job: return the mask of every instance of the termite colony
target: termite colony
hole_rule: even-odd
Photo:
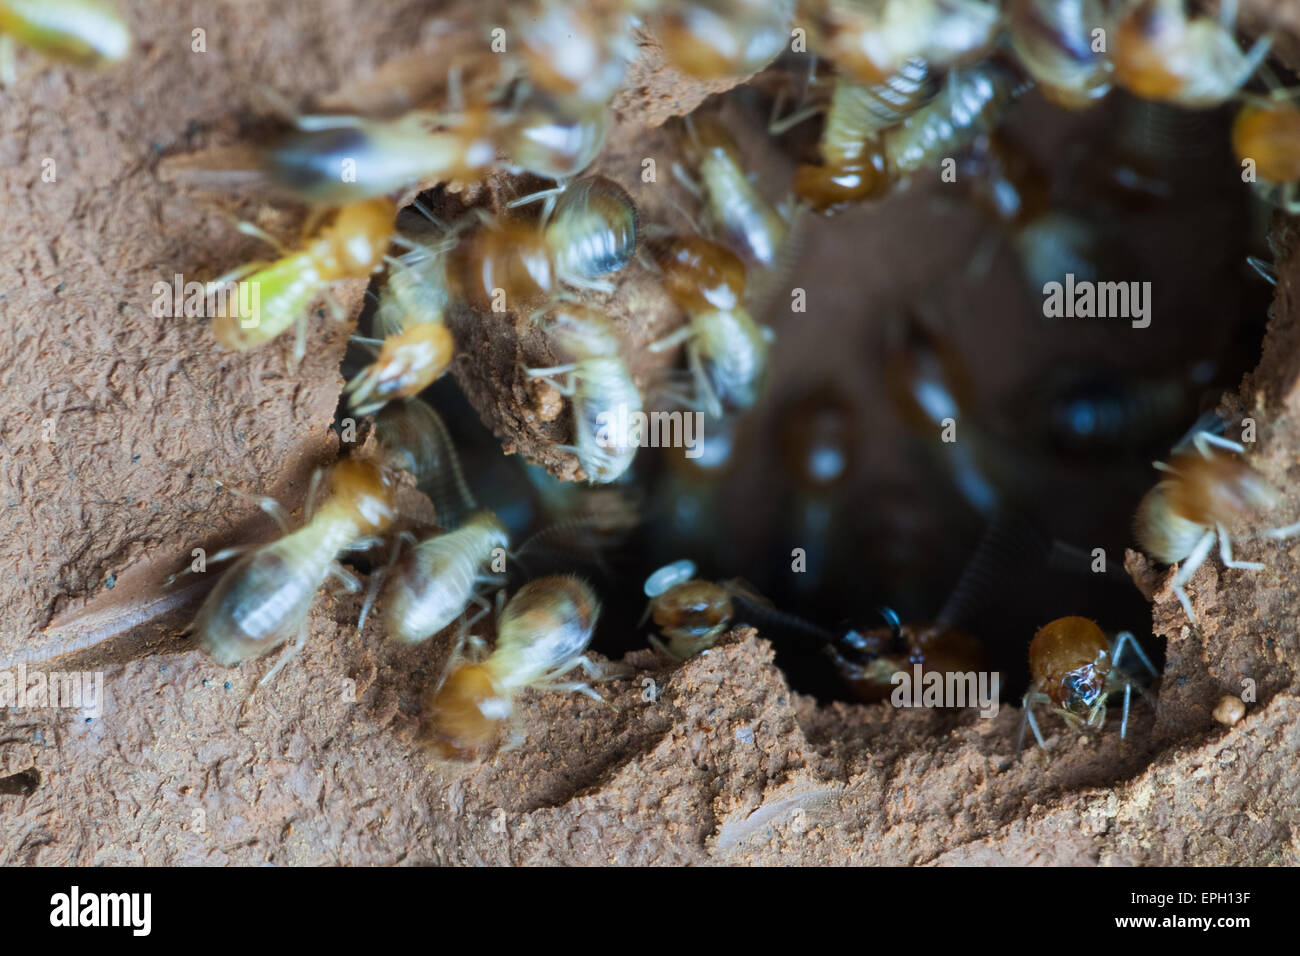
[[[1271,512],[1281,495],[1250,466],[1237,421],[1203,415],[1249,365],[1263,313],[1244,264],[1270,271],[1251,204],[1300,212],[1300,107],[1266,59],[1271,39],[1243,40],[1230,1],[1211,14],[1182,0],[528,0],[480,31],[483,51],[458,50],[439,98],[394,116],[300,115],[280,137],[256,144],[261,179],[311,210],[303,240],[289,247],[243,223],[280,252],[211,281],[256,290],[210,324],[225,349],[284,348],[292,365],[304,356],[313,309],[340,279],[369,279],[369,296],[339,417],[372,418],[376,454],[341,459],[314,490],[297,531],[282,514],[285,536],[240,555],[208,596],[193,626],[204,649],[227,666],[289,646],[262,683],[302,644],[314,595],[331,575],[363,595],[360,626],[373,615],[392,642],[454,644],[450,662],[423,701],[431,739],[449,757],[489,752],[517,719],[514,701],[525,687],[601,694],[588,683],[622,673],[586,658],[604,605],[611,630],[678,662],[708,651],[736,623],[758,626],[798,688],[866,701],[888,698],[893,675],[914,665],[941,674],[993,668],[1022,677],[1024,724],[1043,745],[1043,703],[1073,727],[1102,727],[1109,694],[1125,695],[1117,733],[1128,736],[1132,690],[1156,672],[1135,632],[1147,606],[1095,566],[1097,550],[1119,562],[1134,508],[1137,542],[1155,562],[1180,565],[1170,584],[1191,625],[1198,623],[1191,577],[1216,547],[1224,567],[1245,572],[1265,565],[1234,560],[1231,541],[1295,531]],[[586,487],[508,460],[442,376],[468,365],[463,322],[546,345],[500,386],[544,437],[567,431],[546,453]],[[695,80],[740,83],[665,126],[657,180],[609,138],[612,102],[648,37],[669,68]],[[615,308],[631,276],[653,279],[678,321],[653,339]],[[703,416],[689,447],[637,451],[651,410]],[[436,506],[437,528],[402,527],[393,489],[407,471]],[[55,55],[76,45],[50,41],[20,3],[0,3],[0,31]],[[854,271],[913,274],[905,292],[855,301]],[[1106,317],[1088,293],[1123,276],[1128,313]],[[1138,277],[1178,273],[1167,303],[1140,300]],[[380,545],[365,587],[336,558]],[[933,231],[953,228],[945,264],[921,272]],[[446,187],[490,180],[489,199],[463,201]],[[48,3],[77,26],[90,1]],[[1154,488],[1143,463],[1173,447]],[[1079,318],[1041,302],[1064,293]],[[1177,261],[1198,244],[1199,270]],[[684,369],[655,372],[680,352]],[[972,301],[996,286],[995,304]]]

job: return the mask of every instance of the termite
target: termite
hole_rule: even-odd
[[[686,313],[688,322],[676,332],[650,346],[651,351],[662,351],[685,341],[690,366],[704,410],[716,418],[725,411],[744,411],[756,404],[766,378],[771,336],[753,320],[743,303],[746,275],[744,263],[724,246],[698,236],[668,236],[651,243],[653,257],[664,277],[665,290]]]
[[[574,444],[559,447],[576,455],[591,482],[604,484],[617,480],[630,466],[638,448],[634,430],[642,427],[637,423],[642,411],[642,398],[621,355],[621,341],[606,315],[596,309],[578,304],[564,304],[551,311],[543,321],[543,326],[558,352],[571,361],[560,366],[526,369],[527,375],[547,382],[572,400],[574,416]]]
[[[794,0],[671,0],[661,5],[655,24],[659,41],[669,64],[689,76],[704,79],[746,75],[758,71],[779,54],[789,39],[789,25],[795,9]]]
[[[230,667],[270,651],[296,636],[296,642],[257,685],[265,685],[305,643],[307,616],[317,591],[332,573],[354,591],[360,586],[335,560],[341,552],[368,546],[372,537],[385,531],[394,519],[393,478],[384,468],[362,459],[346,459],[334,465],[328,476],[328,491],[319,508],[311,512],[312,495],[308,495],[309,518],[299,530],[289,532],[287,520],[273,500],[263,498],[260,505],[281,523],[285,536],[246,555],[226,571],[209,594],[191,626],[204,650],[220,665]],[[243,549],[230,549],[209,560],[221,560]]]
[[[479,660],[454,660],[444,680],[428,696],[426,708],[433,746],[446,758],[470,759],[494,745],[504,725],[514,716],[517,697],[526,689],[579,692],[600,701],[602,697],[586,683],[561,680],[565,674],[580,666],[590,677],[601,677],[601,672],[585,655],[600,612],[600,603],[590,586],[577,577],[558,576],[535,579],[518,590],[497,617],[495,649]],[[516,732],[512,745],[521,741]]]
[[[0,0],[0,85],[12,86],[17,80],[13,45],[15,41],[54,59],[82,66],[96,66],[121,62],[127,58],[131,48],[131,36],[125,21],[112,5],[102,0]]]
[[[1293,100],[1294,92],[1276,91],[1267,98],[1250,100],[1237,115],[1232,128],[1233,149],[1240,164],[1253,163],[1257,187],[1268,197],[1274,196],[1285,211],[1293,215],[1300,213],[1300,111]]]
[[[1064,108],[1079,109],[1089,106],[1104,97],[1110,90],[1112,68],[1104,41],[1108,18],[1103,0],[1011,0],[1008,9],[1008,31],[1011,45],[1020,63],[1037,82],[1045,97]]]
[[[379,269],[394,230],[396,207],[390,199],[374,199],[341,207],[330,224],[326,225],[297,252],[282,250],[282,257],[274,262],[248,264],[208,284],[208,293],[238,279],[238,295],[211,322],[215,339],[225,347],[241,351],[264,345],[296,323],[295,360],[303,358],[309,305],[337,279],[366,278]],[[243,223],[240,228],[275,245],[274,239]]]
[[[1190,622],[1195,623],[1196,616],[1184,587],[1200,567],[1218,539],[1220,556],[1225,567],[1243,570],[1261,570],[1265,565],[1234,559],[1228,525],[1252,519],[1281,500],[1278,491],[1241,458],[1211,451],[1211,446],[1244,455],[1244,446],[1202,429],[1190,438],[1194,451],[1174,454],[1168,463],[1157,462],[1155,467],[1168,474],[1141,498],[1133,527],[1140,546],[1152,557],[1165,564],[1181,563],[1171,585]],[[1267,537],[1280,538],[1294,534],[1300,527],[1293,525],[1263,532]]]
[[[671,563],[653,572],[644,582],[644,592],[649,601],[646,615],[652,617],[662,636],[651,635],[648,640],[656,649],[678,661],[683,661],[713,646],[731,624],[735,615],[730,592],[726,586],[697,578],[695,562],[683,559]]]
[[[417,399],[384,409],[376,421],[376,439],[392,464],[407,468],[434,504],[437,521],[444,530],[422,540],[404,532],[387,567],[374,576],[357,625],[361,629],[377,596],[387,638],[399,643],[420,643],[448,627],[475,601],[486,611],[489,607],[478,595],[479,586],[491,579],[487,572],[495,557],[504,556],[510,540],[505,527],[493,512],[479,507],[465,480],[452,439],[441,417],[427,404]]]
[[[446,273],[448,244],[432,247],[416,245],[400,257],[388,260],[389,269],[373,318],[373,329],[381,340],[376,360],[349,382],[344,391],[349,397],[349,407],[358,415],[371,414],[391,400],[413,397],[434,382],[448,367],[454,355],[454,340],[443,320],[452,296]]]
[[[1235,96],[1267,56],[1271,37],[1261,37],[1247,52],[1240,47],[1234,37],[1237,0],[1224,0],[1219,4],[1219,21],[1202,16],[1190,16],[1185,0],[1141,0],[1120,19],[1114,35],[1113,59],[1116,82],[1136,96],[1192,108],[1214,107]]]
[[[950,73],[937,96],[910,113],[899,124],[873,138],[870,131],[875,122],[868,100],[860,89],[837,87],[821,138],[821,163],[801,165],[796,170],[793,185],[795,194],[817,212],[833,213],[862,200],[884,197],[892,187],[967,146],[998,124],[1020,88],[1010,71],[993,60],[973,67],[958,69]]]
[[[1032,730],[1040,747],[1047,748],[1033,711],[1036,704],[1047,704],[1074,729],[1101,728],[1104,724],[1108,697],[1123,686],[1124,698],[1120,735],[1126,738],[1133,678],[1119,666],[1123,652],[1130,648],[1154,678],[1157,672],[1133,635],[1126,630],[1109,642],[1097,623],[1083,617],[1069,616],[1056,619],[1038,630],[1029,645],[1031,684],[1022,701],[1023,714],[1016,752],[1022,751],[1026,725]]]

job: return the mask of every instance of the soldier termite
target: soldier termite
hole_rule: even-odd
[[[372,324],[375,334],[382,339],[376,360],[349,382],[344,391],[349,395],[349,407],[358,415],[372,414],[390,400],[413,397],[435,381],[447,368],[454,356],[454,339],[443,321],[451,296],[446,273],[449,244],[443,243],[436,246],[415,245],[400,257],[388,260],[388,274],[380,293]]]
[[[1111,63],[1104,42],[1108,17],[1103,0],[1011,0],[1008,9],[1008,32],[1012,47],[1020,63],[1037,82],[1045,97],[1060,106],[1077,109],[1088,106],[1105,96],[1111,87]]]
[[[507,603],[497,619],[495,649],[478,660],[454,659],[444,680],[429,694],[426,710],[432,745],[446,758],[470,759],[494,745],[504,724],[514,716],[516,698],[526,689],[580,692],[597,700],[603,699],[587,683],[561,680],[565,674],[580,666],[590,677],[601,677],[599,669],[585,657],[601,609],[598,600],[590,586],[577,577],[540,577],[523,586]],[[516,732],[512,745],[522,742]]]
[[[634,431],[642,411],[642,398],[621,355],[621,342],[609,319],[598,310],[577,304],[564,304],[551,311],[542,323],[556,350],[571,361],[555,367],[525,369],[527,375],[545,381],[572,399],[574,418],[574,445],[559,447],[576,455],[591,482],[604,484],[615,481],[627,470],[635,456],[638,444]]]
[[[836,212],[855,202],[882,197],[896,184],[964,148],[996,126],[1019,90],[1012,72],[994,60],[972,67],[952,71],[936,96],[875,139],[868,131],[874,122],[861,90],[836,90],[821,139],[821,164],[802,164],[796,170],[793,185],[795,194],[817,212]]]
[[[296,636],[296,642],[258,684],[265,685],[305,642],[307,616],[317,591],[332,573],[354,591],[360,585],[335,561],[340,552],[369,546],[371,537],[386,531],[394,517],[392,477],[380,466],[364,460],[347,459],[338,463],[329,471],[326,497],[300,529],[291,532],[277,504],[264,498],[261,506],[281,522],[285,536],[246,555],[224,573],[203,604],[190,630],[197,634],[204,650],[223,666],[233,666],[271,650]],[[229,551],[209,560],[232,556]]]
[[[668,236],[650,243],[652,256],[663,274],[665,290],[687,314],[687,323],[675,333],[649,346],[652,351],[662,351],[685,341],[690,368],[696,384],[698,398],[706,412],[717,418],[725,411],[742,411],[751,408],[757,401],[766,378],[770,345],[769,333],[755,323],[743,303],[746,275],[744,263],[724,246],[698,236]]]
[[[993,44],[1000,16],[997,4],[978,0],[823,0],[808,5],[813,17],[815,51],[831,60],[841,72],[862,83],[880,83],[903,68],[909,60],[922,58],[940,70],[976,59]]]
[[[963,673],[980,671],[984,665],[984,648],[976,638],[959,628],[936,625],[920,626],[902,625],[890,609],[883,609],[890,628],[863,632],[849,631],[831,648],[831,658],[841,678],[855,698],[865,703],[887,700],[897,686],[893,676],[899,673],[911,673],[915,664],[921,665],[921,673]]]
[[[1190,15],[1185,0],[1140,0],[1120,18],[1114,36],[1113,60],[1116,82],[1136,96],[1192,108],[1212,108],[1234,96],[1267,56],[1271,38],[1263,37],[1245,52],[1234,39],[1237,0],[1224,0],[1219,6],[1220,20]]]
[[[1064,718],[1072,728],[1100,728],[1104,725],[1108,696],[1123,686],[1124,696],[1121,738],[1126,737],[1133,678],[1119,667],[1123,652],[1130,647],[1154,678],[1156,671],[1132,634],[1123,631],[1110,643],[1095,622],[1083,617],[1069,616],[1054,620],[1037,631],[1029,646],[1030,687],[1022,701],[1023,714],[1016,752],[1022,751],[1026,725],[1032,730],[1040,747],[1047,748],[1033,711],[1035,704],[1047,704]]]
[[[644,592],[649,601],[647,612],[661,632],[662,637],[651,635],[648,640],[656,649],[678,661],[683,661],[712,646],[733,621],[734,611],[730,592],[726,586],[697,578],[695,563],[684,559],[669,564],[652,573],[644,583]]]
[[[676,69],[690,76],[702,79],[747,75],[756,72],[777,56],[789,40],[789,25],[795,9],[794,0],[670,0],[661,4],[653,24],[667,61]]]
[[[479,508],[465,481],[451,437],[439,414],[419,399],[385,408],[376,421],[376,438],[391,463],[408,469],[434,504],[437,522],[446,530],[420,541],[408,533],[402,534],[387,567],[374,575],[358,624],[361,629],[377,594],[386,636],[399,643],[420,643],[451,625],[474,600],[486,610],[488,605],[477,594],[480,585],[490,580],[487,571],[495,555],[504,553],[510,539],[504,526],[493,512]],[[402,543],[410,546],[403,554]]]
[[[213,336],[225,347],[242,351],[267,343],[297,322],[298,328],[294,354],[299,361],[305,353],[305,336],[309,305],[337,279],[368,277],[380,268],[393,233],[397,207],[388,199],[373,199],[340,208],[332,222],[306,241],[304,248],[296,252],[284,251],[281,258],[271,263],[258,262],[246,265],[208,284],[209,292],[235,280],[252,291],[248,296],[241,290],[232,309],[230,301],[212,321]],[[251,232],[274,244],[273,239],[246,225],[242,231]]]
[[[130,32],[121,15],[106,0],[0,0],[0,86],[11,86],[16,82],[15,41],[54,59],[83,66],[94,66],[121,62],[128,56],[131,46]]]
[[[1252,519],[1275,504],[1281,496],[1263,477],[1240,458],[1211,451],[1211,445],[1244,455],[1244,446],[1206,431],[1199,431],[1190,439],[1195,451],[1174,454],[1168,463],[1156,462],[1156,468],[1169,474],[1145,494],[1138,507],[1134,527],[1140,547],[1156,560],[1166,564],[1182,562],[1171,586],[1192,624],[1197,619],[1184,587],[1208,556],[1217,538],[1224,567],[1243,570],[1261,570],[1262,564],[1233,559],[1228,525]],[[1290,536],[1300,529],[1295,525],[1265,531],[1266,536],[1277,538]]]

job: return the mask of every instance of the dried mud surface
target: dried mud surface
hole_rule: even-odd
[[[431,28],[429,3],[389,3],[382,18],[361,0],[276,4],[274,25],[262,5],[136,2],[127,6],[143,51],[138,69],[91,76],[22,61],[29,75],[0,102],[0,143],[8,224],[0,281],[0,666],[104,668],[107,697],[100,718],[52,708],[0,712],[0,776],[37,771],[35,791],[0,795],[5,831],[0,863],[322,864],[485,863],[1300,864],[1299,544],[1240,543],[1237,556],[1266,563],[1264,572],[1228,571],[1208,560],[1189,586],[1202,627],[1187,627],[1163,571],[1132,552],[1126,561],[1169,645],[1156,709],[1137,707],[1130,737],[1053,735],[1056,754],[1014,756],[1019,709],[982,721],[972,713],[817,704],[790,691],[762,635],[740,628],[709,654],[670,668],[648,651],[628,655],[633,675],[601,685],[606,701],[531,692],[522,701],[527,744],[471,766],[434,761],[418,744],[419,693],[442,668],[443,642],[402,650],[383,642],[374,620],[357,635],[358,598],[323,593],[313,609],[307,650],[249,703],[248,693],[274,657],[223,670],[179,636],[195,592],[163,592],[159,585],[191,552],[271,533],[252,505],[215,490],[213,477],[300,506],[310,470],[338,452],[332,420],[347,329],[321,317],[296,372],[286,342],[240,357],[219,351],[198,321],[151,316],[152,284],[177,272],[203,279],[263,252],[221,217],[226,210],[290,236],[299,218],[277,203],[215,201],[160,177],[159,159],[233,141],[261,83],[304,105],[402,54],[436,47],[446,28]],[[1250,461],[1287,493],[1273,524],[1300,515],[1300,241],[1289,226],[1278,232],[1280,281],[1261,361],[1234,401],[1262,424]],[[458,316],[459,381],[507,446],[536,458],[561,426],[538,421],[514,375],[518,361],[546,362],[546,349],[512,316],[493,326]],[[618,103],[620,125],[599,165],[633,182],[625,164],[673,148],[658,125],[706,95],[658,67],[650,42]],[[631,271],[612,301],[642,385],[652,386],[658,369],[640,361],[641,347],[677,322],[645,274]],[[1212,721],[1214,704],[1253,679],[1259,698],[1232,729]],[[191,53],[190,30],[206,25],[209,53]],[[1295,8],[1259,2],[1247,15],[1274,7],[1279,25]],[[663,220],[657,192],[635,196]],[[44,158],[55,160],[56,182],[41,181]],[[355,314],[362,300],[359,286],[343,297]]]

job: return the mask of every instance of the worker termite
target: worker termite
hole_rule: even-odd
[[[1255,183],[1266,196],[1276,196],[1276,200],[1288,214],[1300,214],[1300,111],[1293,100],[1294,92],[1278,91],[1266,99],[1249,101],[1238,114],[1232,127],[1232,145],[1237,158],[1241,164],[1254,163]]]
[[[610,110],[604,102],[588,102],[551,96],[539,90],[531,90],[523,100],[512,108],[501,126],[498,139],[508,165],[557,181],[570,179],[589,166],[603,147],[610,125]]]
[[[574,444],[559,448],[576,454],[591,483],[608,483],[618,479],[629,467],[636,454],[642,407],[641,396],[621,355],[621,342],[608,317],[595,309],[577,304],[565,304],[551,311],[543,321],[543,325],[556,350],[571,361],[553,367],[525,369],[527,375],[545,381],[572,399],[574,418]]]
[[[703,409],[716,418],[726,411],[744,411],[756,404],[767,374],[771,334],[756,324],[743,305],[746,271],[743,262],[724,246],[698,236],[668,236],[651,242],[652,256],[664,276],[666,291],[687,314],[688,322],[676,332],[650,346],[651,351],[662,351],[685,341],[688,359]]]
[[[1206,431],[1197,431],[1190,441],[1196,451],[1173,454],[1169,463],[1157,462],[1156,467],[1170,476],[1158,482],[1139,502],[1134,528],[1140,546],[1154,559],[1167,564],[1182,563],[1170,586],[1193,624],[1197,619],[1184,587],[1208,556],[1217,538],[1222,562],[1228,569],[1261,570],[1263,564],[1234,560],[1227,524],[1244,521],[1273,506],[1280,498],[1276,489],[1240,458],[1211,451],[1211,445],[1244,455],[1244,446]],[[1289,526],[1264,532],[1268,536],[1278,538],[1292,535],[1300,528]]]
[[[337,205],[385,195],[424,179],[463,180],[473,178],[494,163],[502,121],[487,109],[475,107],[451,115],[426,111],[413,111],[389,120],[329,115],[296,118],[298,129],[286,134],[260,151],[263,171],[274,185],[305,201],[323,205]]]
[[[488,605],[476,596],[479,585],[491,579],[486,572],[495,556],[504,554],[510,537],[495,513],[478,507],[466,483],[449,433],[439,414],[419,399],[386,408],[376,421],[376,438],[391,462],[407,468],[433,502],[437,521],[446,530],[421,541],[404,532],[387,567],[375,575],[357,626],[362,628],[377,594],[387,637],[399,643],[419,643],[447,628],[476,598],[485,611]],[[403,552],[401,544],[412,546]]]
[[[609,291],[613,288],[601,278],[622,269],[632,256],[637,242],[638,222],[635,205],[623,189],[607,178],[598,176],[578,180],[563,188],[552,212],[540,224],[516,219],[490,219],[456,246],[449,257],[448,272],[454,290],[476,309],[531,312],[558,297],[557,281],[580,288]],[[544,195],[535,193],[524,202]]]
[[[652,573],[645,581],[644,592],[649,601],[647,612],[661,632],[662,637],[651,635],[648,640],[656,649],[678,661],[683,661],[714,645],[717,639],[732,623],[734,616],[731,594],[726,586],[697,578],[695,562],[683,559],[669,564]]]
[[[1077,109],[1090,105],[1106,95],[1111,87],[1111,64],[1103,43],[1097,44],[1098,34],[1103,41],[1108,20],[1103,0],[1012,0],[1008,9],[1008,31],[1011,45],[1020,63],[1037,82],[1045,97],[1060,106]]]
[[[788,28],[795,9],[794,0],[672,0],[661,5],[656,21],[658,37],[666,59],[676,69],[690,76],[703,79],[746,75],[758,71],[779,54],[789,38]]]
[[[444,680],[428,696],[426,708],[433,746],[446,758],[469,759],[489,748],[497,739],[504,724],[514,716],[516,698],[526,689],[581,692],[599,701],[603,698],[586,683],[560,680],[566,674],[579,666],[591,677],[601,677],[601,671],[585,657],[600,611],[599,601],[589,585],[577,577],[539,577],[523,586],[506,604],[496,623],[497,639],[494,649],[481,660],[454,660]],[[516,732],[512,745],[522,742]]]
[[[964,148],[997,125],[1019,89],[1009,69],[993,61],[952,71],[937,95],[876,138],[868,132],[875,124],[867,95],[860,89],[836,87],[820,146],[820,164],[803,164],[796,168],[793,185],[795,194],[817,212],[837,212],[853,202],[883,197],[892,186]]]
[[[447,368],[454,354],[454,340],[443,320],[452,295],[446,277],[448,243],[432,247],[416,245],[400,257],[388,260],[388,276],[381,290],[372,323],[375,332],[381,339],[376,360],[351,380],[345,388],[350,408],[358,415],[372,414],[390,400],[413,397],[435,381]]]
[[[12,86],[17,80],[13,45],[15,41],[57,60],[84,66],[95,66],[123,61],[130,52],[131,36],[125,21],[110,4],[101,0],[0,0],[0,86]]]
[[[267,343],[297,322],[297,336],[294,353],[298,361],[304,356],[308,306],[336,280],[367,277],[380,268],[393,231],[396,214],[395,203],[386,199],[374,199],[341,207],[332,222],[307,241],[304,248],[296,252],[283,251],[282,258],[270,263],[256,262],[240,268],[208,284],[209,291],[235,280],[251,289],[253,295],[239,295],[237,307],[227,308],[213,319],[212,328],[217,341],[228,348],[244,351]],[[274,245],[274,239],[244,224],[242,230],[257,234]]]
[[[1047,748],[1033,711],[1035,704],[1049,704],[1073,729],[1100,728],[1104,725],[1108,696],[1123,686],[1124,696],[1121,739],[1126,735],[1134,679],[1119,667],[1123,652],[1130,647],[1153,677],[1157,672],[1131,632],[1120,632],[1111,643],[1096,623],[1084,617],[1068,616],[1054,620],[1038,630],[1029,645],[1031,684],[1022,701],[1023,714],[1016,752],[1022,751],[1026,725],[1032,730],[1039,746]]]
[[[751,261],[769,269],[776,267],[790,226],[784,217],[759,192],[747,176],[738,145],[732,136],[716,117],[705,114],[697,117],[688,116],[684,121],[685,143],[700,181],[699,188],[707,202],[710,221],[721,237]],[[687,178],[683,172],[679,178]]]
[[[976,60],[994,41],[1000,15],[997,4],[976,0],[824,0],[811,6],[814,16],[814,45],[818,53],[832,60],[838,69],[861,83],[880,83],[904,68],[904,64],[915,58],[927,61],[938,70]]]
[[[1113,59],[1116,82],[1138,97],[1194,108],[1215,107],[1235,95],[1265,59],[1270,47],[1270,37],[1262,37],[1246,52],[1234,40],[1237,0],[1224,0],[1219,6],[1220,20],[1190,16],[1185,0],[1141,0],[1119,20],[1114,36]]]
[[[286,532],[282,538],[253,550],[225,572],[206,599],[190,629],[197,634],[204,650],[223,666],[231,666],[260,655],[297,636],[296,642],[258,684],[265,685],[305,642],[307,615],[317,592],[331,573],[355,591],[360,585],[335,561],[340,552],[367,546],[371,537],[386,531],[394,517],[393,480],[383,468],[363,460],[346,459],[336,464],[329,473],[327,496],[302,527],[291,532],[278,506],[270,499],[262,499],[262,507],[278,519]],[[216,558],[232,556],[229,550]]]

